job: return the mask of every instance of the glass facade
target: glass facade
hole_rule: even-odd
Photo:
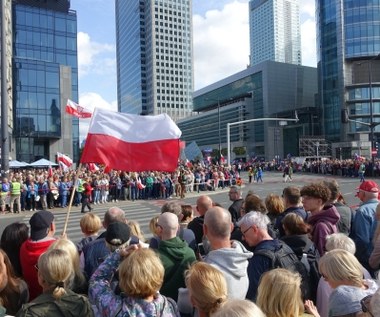
[[[300,25],[299,0],[251,0],[249,4],[250,36],[250,62],[252,66],[264,61],[269,60],[300,65],[301,63],[301,40]]]
[[[61,99],[62,88],[60,82],[60,65],[71,66],[71,99],[78,100],[77,36],[77,20],[75,11],[64,12],[60,10],[56,11],[40,7],[36,4],[32,6],[14,3],[13,8],[13,76],[14,98],[14,115],[15,127],[13,132],[16,143],[17,160],[31,162],[42,157],[46,158],[50,157],[50,143],[54,140],[62,138],[61,113],[62,106]],[[72,136],[74,161],[79,159],[79,119],[73,118]]]
[[[167,113],[175,120],[191,115],[192,109],[193,75],[192,46],[192,0],[134,0],[128,1],[116,0],[116,11],[117,57],[118,85],[118,103],[120,112],[151,114]]]
[[[374,60],[380,52],[380,0],[341,0],[337,1],[325,0],[317,0],[317,38],[319,83],[321,111],[323,115],[323,126],[325,136],[332,141],[353,141],[358,133],[369,133],[369,126],[357,123],[341,124],[341,110],[347,109],[351,119],[366,123],[370,122],[370,104],[373,104],[373,121],[377,123],[379,112],[379,99],[380,65]],[[370,96],[369,89],[372,85],[372,96]],[[375,131],[380,131],[378,126]]]
[[[145,39],[145,28],[144,15],[145,1],[139,0],[116,0],[115,5],[116,23],[117,53],[117,87],[119,111],[136,114],[147,113],[146,98],[146,64]]]

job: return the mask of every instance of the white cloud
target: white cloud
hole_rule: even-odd
[[[245,69],[249,63],[249,15],[248,2],[241,2],[234,0],[224,6],[222,10],[209,10],[203,15],[193,15],[194,66],[194,81],[196,90],[215,82],[235,73]],[[303,65],[316,67],[316,40],[315,17],[315,5],[314,0],[302,0],[300,3],[301,27],[302,63]]]
[[[79,98],[79,104],[84,107],[88,109],[94,110],[96,108],[109,109],[107,110],[117,111],[117,102],[116,100],[110,103],[105,100],[104,100],[102,96],[96,93],[92,92],[87,92],[82,94],[81,94]],[[81,119],[80,122],[79,130],[80,134],[80,138],[81,140],[85,138],[87,134],[89,125],[90,119]]]
[[[87,74],[91,72],[102,73],[110,68],[109,67],[115,68],[116,63],[115,50],[116,50],[115,45],[111,44],[101,43],[91,41],[90,34],[82,32],[78,32],[77,38],[78,50],[78,63],[79,75],[80,77]],[[112,54],[113,58],[109,57],[110,54]]]
[[[246,68],[249,61],[249,35],[248,4],[235,1],[224,6],[223,10],[211,10],[206,12],[205,16],[195,15],[193,17],[194,65],[195,89],[198,89],[235,73]]]

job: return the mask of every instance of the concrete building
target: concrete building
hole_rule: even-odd
[[[13,24],[13,117],[14,125],[13,136],[16,146],[16,158],[21,161],[32,162],[41,158],[47,158],[54,161],[57,151],[67,154],[75,160],[79,159],[79,120],[65,114],[66,99],[78,100],[77,34],[77,21],[76,12],[70,9],[70,0],[43,1],[33,0],[18,0],[13,2],[12,8]]]
[[[139,114],[147,114],[154,115],[162,113],[167,113],[175,120],[186,117],[192,113],[193,73],[192,32],[192,0],[128,0],[115,0],[116,24],[118,108],[120,112]]]
[[[261,62],[268,60],[299,65],[301,65],[301,38],[300,23],[299,0],[250,0],[249,6],[250,42],[250,65],[253,66]]]
[[[380,62],[377,57],[380,52],[380,1],[338,0],[329,2],[323,1],[316,1],[317,33],[317,48],[319,92],[323,133],[327,139],[333,142],[333,156],[345,158],[351,157],[355,153],[370,157],[371,141],[375,142],[379,140],[380,132],[380,102]],[[346,110],[349,118],[357,122],[344,123]],[[370,135],[370,129],[368,125],[372,125],[374,132],[373,141]]]
[[[288,155],[297,156],[299,151],[299,140],[301,136],[319,135],[318,116],[315,105],[315,96],[317,92],[317,70],[314,68],[270,61],[266,61],[251,67],[194,92],[194,110],[198,115],[181,120],[177,123],[183,133],[181,138],[189,144],[195,140],[200,149],[211,148],[216,149],[221,148],[223,153],[227,147],[227,123],[241,121],[256,118],[295,118],[295,110],[298,110],[299,123],[290,122],[285,127],[276,122],[263,121],[238,125],[231,127],[231,149],[241,147],[245,148],[247,157],[260,157],[270,160],[277,158],[283,158]]]

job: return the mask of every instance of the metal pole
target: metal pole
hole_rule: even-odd
[[[230,123],[227,123],[227,166],[231,165],[230,164],[230,151],[231,153],[230,144]]]
[[[369,92],[370,106],[369,104],[370,110],[370,136],[371,152],[371,156],[372,168],[370,173],[373,177],[374,175],[375,157],[372,152],[374,148],[374,128],[375,128],[373,120],[373,106],[372,87],[372,60],[369,60],[368,63],[369,83]]]
[[[251,119],[245,120],[229,123],[227,123],[227,148],[228,154],[227,163],[229,166],[230,162],[230,126],[235,125],[237,125],[251,122],[264,121],[290,121],[297,122],[300,120],[297,118],[293,119],[283,118],[254,118],[256,119]]]
[[[8,86],[7,75],[8,71],[7,66],[7,43],[6,39],[7,35],[6,28],[7,21],[6,20],[6,14],[5,12],[8,7],[6,5],[6,0],[2,0],[1,3],[2,6],[1,11],[1,166],[2,174],[6,176],[9,171],[9,144],[8,121]]]
[[[220,101],[218,98],[218,134],[219,150],[219,161],[221,158],[221,153],[222,155],[221,150],[221,127],[220,110]]]

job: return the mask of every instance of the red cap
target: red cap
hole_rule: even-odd
[[[361,184],[357,189],[368,192],[377,193],[380,191],[380,190],[376,182],[372,181],[365,181],[361,183]]]

